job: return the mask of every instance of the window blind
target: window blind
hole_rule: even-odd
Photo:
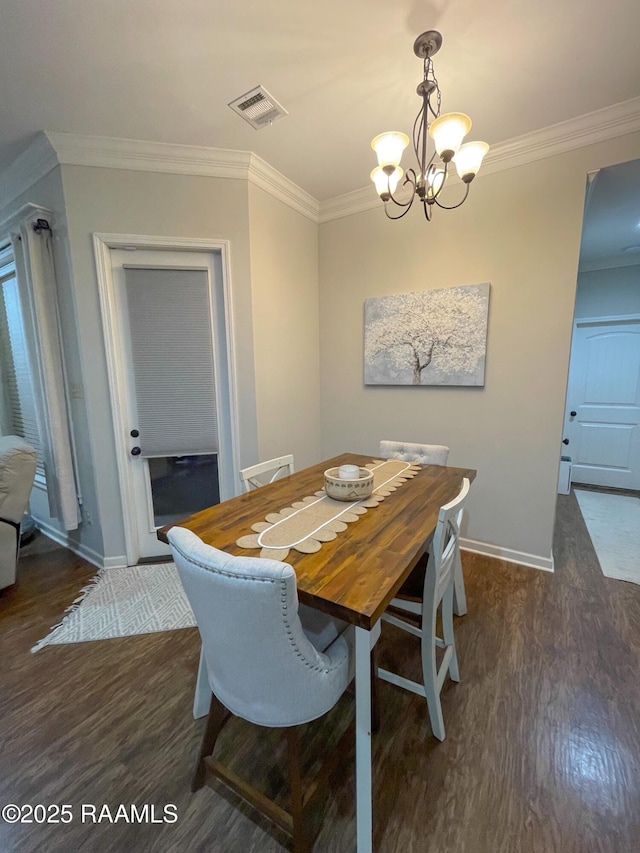
[[[141,432],[138,440],[143,456],[171,456],[194,455],[218,452],[217,418],[208,273],[204,270],[161,269],[125,267],[125,276],[138,424],[131,424]]]
[[[11,433],[23,438],[38,451],[40,468],[41,462],[41,444],[35,407],[32,379],[28,358],[18,286],[16,276],[12,274],[3,278],[0,282],[0,356],[3,379],[7,393]]]

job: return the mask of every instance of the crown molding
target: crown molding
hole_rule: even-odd
[[[248,181],[259,187],[305,216],[317,224],[319,220],[320,203],[311,195],[255,154],[252,154],[249,166]]]
[[[632,133],[640,131],[640,96],[530,133],[496,145],[488,157],[488,173],[514,167]]]
[[[533,132],[492,146],[485,160],[479,177],[505,170],[628,134],[640,131],[640,96]],[[381,204],[373,185],[321,202],[319,219],[321,223],[375,208],[380,208]]]
[[[0,196],[4,208],[59,164],[205,176],[245,180],[262,189],[314,222],[321,223],[380,207],[380,202],[372,185],[320,202],[252,152],[46,131],[39,134],[34,141],[0,176]],[[640,96],[501,143],[492,147],[486,159],[480,176],[516,167],[640,130]],[[452,184],[459,180],[453,175]]]
[[[252,152],[104,137],[46,131],[39,134],[34,141],[0,176],[0,196],[6,206],[59,164],[189,175],[245,180],[259,187],[317,224],[319,220],[319,201]]]
[[[380,209],[382,205],[373,185],[329,199],[320,203],[319,223],[323,223],[373,209]]]
[[[8,207],[12,202],[56,167],[58,163],[55,151],[44,134],[39,133],[27,149],[13,161],[9,167],[0,173],[0,209]]]
[[[61,164],[177,174],[187,174],[226,178],[247,179],[251,156],[250,152],[107,137],[44,131],[54,149]]]
[[[82,165],[96,167],[245,180],[254,184],[314,221],[318,222],[319,204],[315,199],[255,154],[251,152],[134,140],[50,132],[46,131],[46,135],[57,154],[59,162],[66,165]]]

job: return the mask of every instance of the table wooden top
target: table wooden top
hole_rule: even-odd
[[[458,495],[464,476],[472,481],[476,474],[475,470],[438,466],[424,466],[419,473],[354,522],[334,540],[323,544],[318,553],[302,554],[292,549],[285,561],[295,568],[300,601],[370,631],[425,549],[425,544],[434,532],[440,507]],[[251,525],[265,520],[267,513],[279,511],[324,487],[324,470],[348,463],[364,465],[372,461],[372,457],[345,453],[250,492],[206,509],[177,524],[194,532],[205,542],[231,554],[245,556],[258,556],[260,552],[240,548],[235,541],[242,536],[252,533]],[[158,539],[168,543],[167,533],[172,524],[158,530]]]

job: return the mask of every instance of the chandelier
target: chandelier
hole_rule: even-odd
[[[434,71],[432,58],[442,46],[442,36],[438,31],[430,30],[419,36],[414,43],[414,53],[425,61],[423,79],[417,87],[417,93],[422,99],[422,105],[415,120],[413,130],[413,146],[419,169],[409,168],[405,173],[400,166],[402,153],[411,141],[406,134],[399,132],[381,133],[372,140],[371,145],[377,155],[378,165],[370,174],[382,201],[388,218],[399,219],[407,213],[417,198],[421,201],[426,219],[430,221],[434,205],[444,209],[453,209],[462,205],[468,196],[471,182],[479,170],[483,159],[489,149],[488,143],[477,141],[461,144],[472,125],[471,119],[463,113],[449,113],[440,115],[441,93]],[[455,163],[458,174],[465,186],[464,197],[456,204],[446,206],[438,199],[451,169],[451,162]],[[402,188],[408,185],[412,190],[407,202],[393,196],[403,177]],[[402,211],[396,215],[390,214],[390,202]]]

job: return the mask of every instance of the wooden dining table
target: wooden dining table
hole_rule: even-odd
[[[369,853],[373,848],[372,766],[371,741],[371,649],[380,633],[380,619],[392,599],[424,552],[435,530],[440,507],[458,495],[464,477],[472,481],[477,473],[472,469],[428,465],[390,494],[377,506],[370,509],[315,553],[302,553],[291,549],[285,561],[295,568],[299,601],[355,625],[357,853]],[[234,555],[258,556],[259,552],[240,548],[235,542],[252,531],[252,525],[306,497],[311,496],[323,488],[325,470],[345,464],[365,465],[373,461],[372,457],[353,453],[344,453],[272,483],[199,512],[176,524],[194,532],[206,543]],[[209,688],[201,668],[195,701],[208,710]],[[167,534],[172,524],[158,530],[158,539],[168,543]]]

